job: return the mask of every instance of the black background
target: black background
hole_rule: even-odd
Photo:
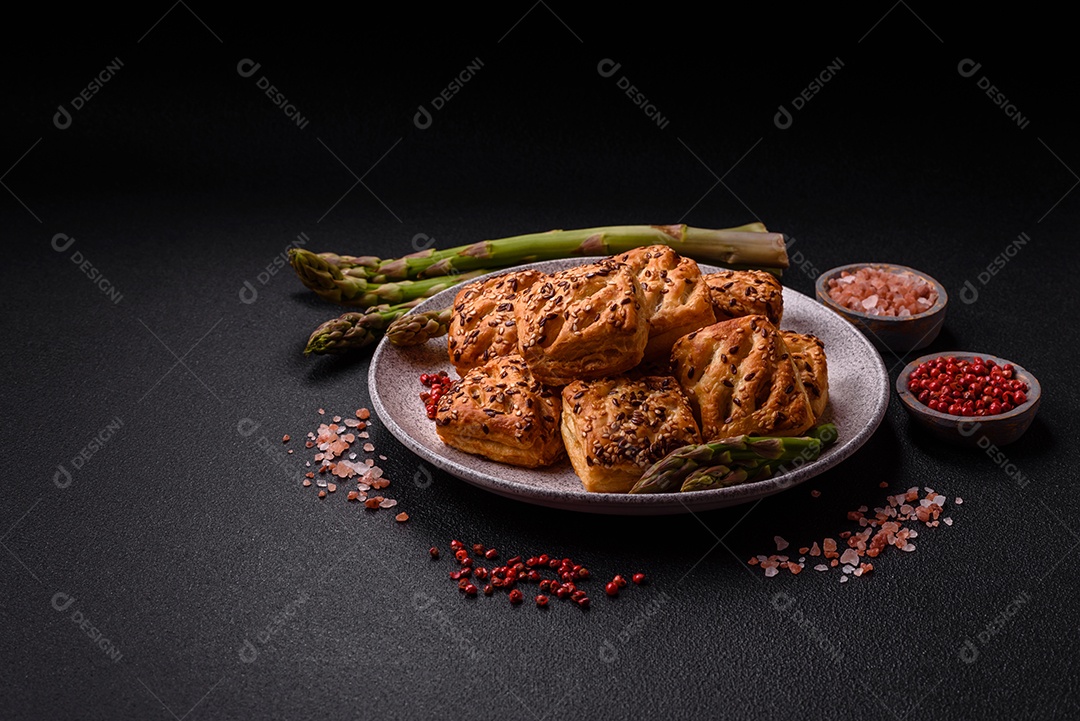
[[[311,5],[222,11],[192,3],[76,13],[45,7],[7,26],[0,210],[8,260],[3,265],[3,500],[0,510],[2,716],[13,718],[491,718],[624,717],[1061,718],[1077,716],[1077,492],[1074,488],[1076,292],[1076,71],[1066,19],[1028,6],[1023,15],[971,9],[944,16],[910,3],[788,9],[594,8],[528,2],[495,7],[381,8],[377,14]],[[310,329],[339,312],[305,292],[289,269],[258,279],[300,232],[311,249],[392,257],[410,252],[419,233],[444,246],[532,231],[626,223],[676,223],[722,228],[756,219],[791,236],[812,270],[789,270],[784,284],[811,295],[815,272],[853,261],[895,261],[928,270],[952,295],[945,332],[929,350],[973,350],[1017,360],[1041,378],[1045,397],[1037,421],[1000,464],[981,452],[942,446],[912,425],[895,397],[880,429],[858,454],[821,478],[755,505],[679,518],[609,518],[558,512],[497,498],[424,466],[377,425],[373,437],[408,524],[302,488],[291,478],[305,454],[278,465],[257,448],[257,438],[302,437],[318,423],[317,407],[345,415],[368,403],[367,358],[309,359],[300,354]],[[955,526],[923,530],[915,554],[886,553],[871,575],[840,586],[837,572],[766,579],[743,563],[782,535],[797,547],[850,528],[845,512],[913,485],[929,485],[948,496]],[[426,551],[455,537],[513,553],[569,554],[601,576],[643,570],[652,582],[609,602],[595,583],[593,610],[464,599]],[[115,57],[124,65],[61,131],[51,119]],[[421,130],[412,117],[477,57],[484,66]],[[844,66],[781,130],[772,118],[836,58]],[[115,418],[123,425],[61,489],[53,476]],[[255,85],[264,74],[310,122],[298,129]],[[615,85],[625,75],[671,122],[661,130]],[[1031,122],[1021,129],[976,84],[986,75]],[[78,250],[123,296],[114,304],[69,259]],[[1022,232],[1032,240],[984,286],[977,277]],[[71,620],[78,611],[121,653],[115,662]],[[966,280],[980,289],[976,303],[958,301]],[[956,69],[966,57],[983,64],[970,79]],[[250,79],[236,72],[245,57],[262,64]],[[611,79],[596,72],[606,57],[622,64]],[[76,239],[62,254],[49,243],[60,232]],[[259,291],[254,303],[240,302],[245,280]],[[260,425],[250,437],[236,432],[242,418]],[[894,380],[902,359],[885,354]]]

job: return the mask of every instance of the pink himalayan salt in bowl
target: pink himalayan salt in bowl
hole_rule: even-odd
[[[906,266],[884,263],[857,263],[834,268],[821,275],[816,282],[816,299],[855,325],[877,346],[904,353],[925,347],[936,339],[944,323],[947,294],[943,286],[927,274]]]
[[[908,271],[893,271],[871,266],[865,266],[852,271],[844,271],[827,281],[828,293],[833,300],[848,309],[869,315],[891,317],[907,317],[920,314],[928,310],[936,303],[938,295],[934,285],[922,276]]]

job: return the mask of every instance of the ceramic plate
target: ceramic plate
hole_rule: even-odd
[[[840,439],[815,460],[766,480],[725,488],[698,492],[636,495],[587,493],[567,460],[547,469],[523,469],[491,461],[450,448],[440,441],[419,397],[421,373],[443,370],[458,377],[448,358],[445,337],[433,339],[423,346],[401,348],[381,340],[369,368],[369,390],[378,418],[399,441],[426,461],[467,482],[503,496],[543,506],[587,512],[634,515],[672,514],[714,509],[749,502],[781,491],[815,476],[843,461],[863,445],[877,428],[890,401],[888,375],[880,356],[863,334],[837,314],[805,295],[784,287],[783,329],[814,334],[825,343],[829,373],[830,401],[823,420],[830,420],[837,425]],[[452,288],[433,296],[414,310],[420,312],[451,306],[458,289]],[[595,260],[587,257],[522,265],[549,273]],[[702,271],[709,274],[719,269],[702,264]]]

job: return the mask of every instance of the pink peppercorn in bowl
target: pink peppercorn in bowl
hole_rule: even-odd
[[[943,286],[931,276],[910,267],[887,263],[857,263],[834,268],[822,274],[815,283],[817,300],[837,313],[860,329],[875,345],[903,353],[924,348],[936,339],[944,323],[948,296]]]
[[[909,363],[897,378],[896,389],[905,408],[914,419],[940,438],[956,443],[984,448],[1012,443],[1022,436],[1033,422],[1041,400],[1041,387],[1035,376],[1017,364],[994,356],[964,352],[945,352],[924,356]],[[983,415],[976,415],[979,409],[959,407],[968,402],[955,398],[946,402],[951,406],[943,411],[941,401],[928,405],[936,398],[941,398],[940,390],[926,381],[941,379],[944,375],[931,376],[925,369],[933,369],[940,358],[945,364],[937,364],[938,372],[946,374],[949,363],[957,370],[949,379],[957,383],[956,391],[970,392],[972,405],[977,404],[976,397],[986,397],[995,384],[1001,393],[995,392],[989,408],[984,404]],[[991,373],[996,366],[998,383],[991,383]],[[973,391],[969,374],[977,384]]]

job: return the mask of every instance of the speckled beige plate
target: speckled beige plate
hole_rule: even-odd
[[[523,469],[491,461],[450,448],[441,442],[419,399],[421,373],[445,370],[453,377],[458,377],[448,358],[445,337],[434,339],[423,346],[399,348],[383,340],[375,351],[369,370],[369,388],[375,412],[391,433],[420,458],[465,481],[504,496],[539,505],[586,512],[634,515],[659,515],[714,509],[747,502],[785,490],[833,467],[855,452],[875,432],[887,408],[890,390],[887,372],[878,352],[852,324],[809,297],[785,288],[783,328],[816,335],[825,343],[829,371],[830,401],[825,416],[839,427],[839,440],[817,459],[770,479],[728,488],[688,493],[634,495],[587,493],[567,460],[542,470]],[[414,313],[450,306],[458,289],[451,288],[422,303]],[[534,263],[523,267],[552,272],[594,260],[582,258]],[[701,265],[703,272],[716,272],[717,268]]]

